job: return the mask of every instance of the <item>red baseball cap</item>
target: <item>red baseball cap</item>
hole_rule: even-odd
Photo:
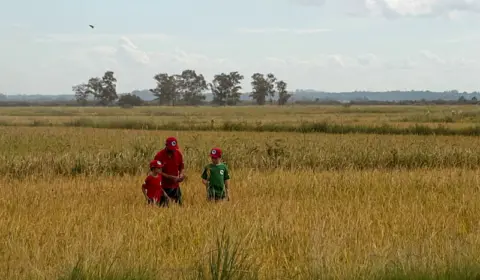
[[[150,168],[162,168],[163,166],[162,162],[156,160],[152,160],[150,163]]]
[[[176,138],[174,137],[168,137],[165,144],[167,149],[174,150],[178,150],[178,142]]]
[[[219,148],[213,148],[210,152],[210,156],[213,158],[221,158],[222,156],[222,150]]]

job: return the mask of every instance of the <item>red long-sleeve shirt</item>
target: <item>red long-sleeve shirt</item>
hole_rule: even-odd
[[[162,172],[169,175],[174,176],[179,176],[180,172],[184,169],[184,164],[183,157],[182,153],[178,150],[173,150],[173,153],[171,157],[168,154],[168,152],[165,148],[157,153],[154,159],[160,161],[163,165]],[[179,183],[169,178],[163,177],[162,184],[163,188],[179,188]]]

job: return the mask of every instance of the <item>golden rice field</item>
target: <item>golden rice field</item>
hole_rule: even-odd
[[[299,106],[295,105],[284,107],[270,106],[260,109],[253,107],[195,107],[186,109],[182,107],[138,107],[134,109],[81,107],[43,107],[1,108],[0,125],[57,126],[76,126],[110,128],[134,128],[138,127],[153,129],[160,128],[178,130],[210,130],[214,128],[222,130],[256,130],[264,130],[275,131],[290,130],[300,125],[326,123],[331,125],[352,127],[356,131],[371,127],[384,126],[374,132],[385,133],[395,129],[405,129],[418,125],[429,128],[446,128],[457,132],[462,129],[475,128],[476,136],[480,135],[480,107],[476,105],[450,106],[353,106],[349,107],[339,106]],[[345,130],[337,127],[329,130]],[[242,125],[243,129],[236,126]]]
[[[266,107],[210,108],[133,108],[0,108],[0,279],[344,279],[476,279],[480,274],[480,137],[464,135],[416,135],[412,133],[347,133],[336,131],[329,133],[243,130],[241,126],[231,130],[213,129],[157,129],[69,126],[76,118],[95,118],[99,121],[111,118],[154,118],[158,122],[187,118],[208,124],[211,120],[236,122],[239,118],[281,125],[290,122],[298,125],[305,119],[340,123],[347,120],[366,126],[407,122],[432,125],[449,111],[456,110],[455,120],[444,121],[446,125],[478,126],[480,110],[473,106],[409,107],[405,106],[321,107],[294,106],[285,108]],[[140,190],[150,160],[168,136],[176,136],[184,154],[187,178],[183,185],[184,205],[163,209],[147,206]],[[214,146],[222,147],[232,177],[229,202],[209,204],[200,177],[203,166],[209,162],[208,151]],[[35,118],[41,118],[51,124],[31,125]]]

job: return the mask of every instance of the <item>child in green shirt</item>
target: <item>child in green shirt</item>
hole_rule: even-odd
[[[207,192],[207,199],[211,201],[217,201],[226,199],[229,200],[228,190],[230,177],[228,167],[221,161],[222,153],[221,149],[217,148],[213,148],[210,152],[210,155],[212,162],[205,167],[203,172],[201,176],[203,184],[206,186]]]

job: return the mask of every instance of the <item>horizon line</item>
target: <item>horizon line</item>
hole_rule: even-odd
[[[389,93],[396,92],[405,93],[412,92],[435,93],[447,93],[454,94],[454,91],[457,91],[457,94],[480,94],[480,91],[471,91],[449,90],[440,91],[430,90],[418,90],[414,89],[408,90],[402,90],[398,89],[394,90],[362,90],[340,91],[329,91],[309,89],[296,89],[292,91],[287,91],[290,93],[325,93],[329,94],[354,93]],[[73,93],[48,94],[30,93],[1,93],[0,91],[0,95],[9,96],[30,96],[34,95],[47,96],[56,96],[67,95],[65,96],[76,95]],[[117,92],[117,95],[128,94],[139,91],[140,92],[148,92],[148,89],[137,89],[127,92]],[[243,95],[252,93],[252,91],[249,91],[240,93]],[[213,94],[211,92],[203,93],[203,95]]]

